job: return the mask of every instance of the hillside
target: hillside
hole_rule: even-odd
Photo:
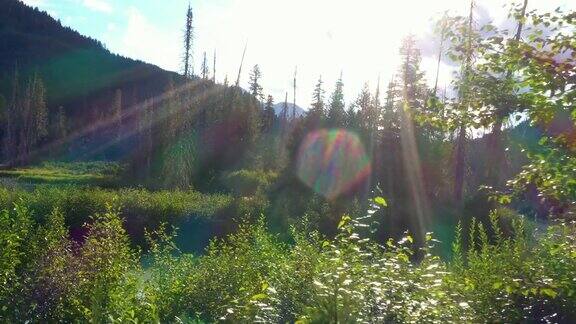
[[[288,108],[287,115],[290,118],[294,112],[296,117],[300,117],[305,116],[306,112],[304,109],[299,106],[292,103],[287,103]],[[282,103],[276,103],[274,106],[274,110],[276,114],[276,116],[281,117],[283,111],[284,105],[283,101]]]
[[[48,106],[53,107],[61,105],[68,111],[76,114],[80,112],[93,109],[87,103],[102,101],[112,90],[121,89],[126,92],[137,87],[142,92],[153,94],[159,92],[170,77],[176,77],[175,73],[165,71],[153,65],[112,54],[99,41],[84,36],[60,23],[45,12],[30,7],[17,0],[0,0],[0,43],[0,70],[5,71],[13,71],[16,65],[23,76],[38,71],[46,83]],[[6,93],[13,73],[2,73],[0,92]]]
[[[0,93],[8,104],[12,100],[11,95],[14,84],[14,76],[17,71],[19,78],[19,87],[25,89],[27,80],[38,74],[43,83],[49,124],[54,123],[60,110],[64,113],[67,122],[65,132],[71,135],[65,144],[68,157],[89,157],[95,152],[97,158],[119,158],[119,154],[109,151],[94,151],[94,147],[109,139],[110,125],[101,121],[112,114],[112,107],[120,97],[120,109],[127,111],[141,103],[147,98],[158,96],[163,92],[170,80],[177,82],[181,79],[176,73],[165,71],[153,65],[127,58],[111,53],[97,40],[86,37],[60,23],[45,12],[30,7],[17,0],[0,0],[0,70],[5,72],[0,75]],[[131,145],[126,142],[124,148],[118,147],[113,151],[124,151]],[[51,134],[44,143],[53,142],[55,136]],[[128,117],[125,121],[128,125],[136,121]],[[39,152],[39,158],[46,157],[47,152]],[[0,137],[5,137],[4,132],[0,132]]]
[[[17,0],[0,0],[0,70],[5,72],[0,75],[0,110],[3,102],[9,106],[12,100],[15,71],[18,75],[18,87],[25,90],[33,76],[38,75],[45,88],[43,99],[46,103],[49,135],[36,144],[41,148],[34,151],[34,161],[46,159],[74,160],[107,159],[129,161],[139,145],[142,135],[145,106],[151,106],[158,113],[163,109],[167,88],[178,89],[178,95],[189,98],[186,105],[196,100],[195,96],[207,90],[208,95],[202,95],[196,105],[214,102],[225,87],[194,77],[188,80],[173,72],[162,70],[156,66],[111,53],[97,40],[86,37],[60,23],[45,12],[30,7]],[[57,130],[61,110],[65,119],[64,129]],[[0,155],[0,161],[15,154],[5,150]],[[6,139],[7,133],[0,126],[0,143]],[[183,88],[183,83],[195,80],[194,86]],[[244,91],[239,90],[240,97]]]

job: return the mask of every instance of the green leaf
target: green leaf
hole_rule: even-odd
[[[556,297],[558,293],[552,289],[550,288],[542,288],[541,290],[540,288],[540,293],[549,297],[554,298]]]
[[[259,300],[267,298],[267,295],[263,293],[259,293],[261,294],[257,294],[253,296],[252,296],[251,300]]]
[[[387,203],[385,199],[382,197],[378,197],[374,198],[374,200],[375,203],[380,205],[384,207],[387,207]]]
[[[344,215],[340,221],[337,227],[339,229],[343,227],[351,220],[350,216],[346,215]]]

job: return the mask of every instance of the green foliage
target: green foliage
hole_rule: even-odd
[[[253,195],[258,191],[264,192],[277,177],[277,174],[273,172],[269,172],[258,170],[249,170],[244,169],[231,172],[225,175],[223,180],[224,184],[232,190],[236,195],[243,196],[248,196]]]
[[[57,209],[46,216],[47,220],[43,224],[35,221],[31,211],[17,204],[13,212],[3,211],[0,218],[0,245],[2,252],[1,270],[3,283],[0,295],[0,319],[19,322],[29,320],[42,322],[71,321],[92,321],[99,322],[116,321],[151,320],[155,316],[150,306],[138,298],[136,281],[138,268],[137,253],[130,248],[129,241],[116,210],[110,207],[107,212],[94,216],[92,224],[85,227],[87,234],[84,242],[76,248],[72,249],[73,243],[68,241],[63,216]]]
[[[461,245],[456,247],[458,259],[465,260],[464,264],[454,263],[451,267],[450,283],[460,283],[456,286],[459,293],[470,299],[470,305],[485,322],[514,322],[537,321],[570,322],[576,318],[575,308],[576,304],[576,284],[573,279],[576,266],[576,242],[574,238],[574,224],[555,224],[541,232],[529,230],[524,219],[520,217],[512,220],[512,236],[505,238],[498,222],[498,214],[493,215],[491,225],[492,229],[495,233],[494,239],[490,243],[485,235],[486,229],[482,224],[472,223],[470,230],[472,243],[468,249],[463,249]]]
[[[10,170],[0,170],[0,177],[12,178],[16,179],[18,183],[25,184],[81,184],[105,186],[110,186],[115,184],[122,168],[119,164],[108,162],[93,161],[91,162],[76,162],[72,163],[58,162],[44,162],[38,166],[14,169]]]
[[[523,167],[522,171],[507,183],[511,193],[518,200],[522,200],[527,190],[531,186],[535,186],[538,190],[538,199],[541,204],[546,204],[551,207],[548,209],[549,217],[559,217],[567,219],[574,219],[574,205],[576,201],[576,157],[566,153],[566,149],[556,145],[554,143],[546,144],[542,153],[534,154],[529,154],[530,164]],[[506,195],[499,195],[501,201],[506,202],[507,196],[510,201],[510,198]]]
[[[136,231],[132,233],[135,241],[143,241],[143,227],[154,228],[163,222],[175,223],[179,220],[189,217],[213,218],[232,204],[231,196],[220,194],[204,194],[194,191],[150,191],[143,189],[124,189],[114,190],[91,187],[65,186],[38,186],[32,190],[0,188],[0,208],[10,208],[15,203],[22,202],[40,218],[57,208],[65,215],[66,223],[76,229],[89,220],[89,216],[106,211],[107,204],[113,202],[119,207],[123,215]]]
[[[345,215],[338,225],[338,235],[333,239],[327,239],[308,229],[307,221],[292,230],[292,244],[285,244],[268,231],[262,218],[253,224],[243,223],[233,235],[212,242],[203,256],[196,257],[180,252],[174,244],[175,230],[167,231],[164,224],[146,235],[151,250],[145,256],[131,248],[118,207],[106,206],[103,212],[95,214],[84,228],[87,236],[80,242],[69,241],[63,214],[57,208],[38,218],[24,204],[0,213],[0,281],[0,318],[4,320],[125,322],[160,321],[306,322],[512,322],[544,320],[566,322],[574,320],[576,305],[576,255],[575,224],[560,223],[540,232],[530,228],[521,217],[501,218],[505,211],[492,213],[488,227],[473,220],[465,236],[469,237],[467,248],[462,245],[462,231],[458,229],[454,261],[446,263],[432,253],[436,241],[427,233],[424,249],[415,248],[413,237],[407,234],[399,241],[390,240],[383,246],[371,240],[373,225],[370,216],[354,218]],[[382,199],[375,198],[370,210],[377,210],[382,204]],[[508,222],[512,224],[510,229],[501,226]]]
[[[358,321],[365,322],[418,322],[469,321],[474,319],[473,312],[462,296],[447,293],[444,281],[447,277],[445,266],[439,259],[427,253],[424,259],[418,264],[411,263],[413,239],[409,236],[396,243],[390,239],[386,247],[373,243],[368,238],[360,236],[370,226],[364,222],[370,217],[353,219],[345,215],[339,224],[340,234],[333,240],[322,241],[317,239],[309,240],[301,247],[302,241],[298,240],[292,252],[297,254],[298,258],[307,260],[301,256],[302,251],[307,251],[310,269],[300,266],[287,273],[289,277],[279,281],[274,278],[267,279],[259,294],[253,296],[248,304],[228,310],[227,318],[242,319],[246,321],[282,322],[293,321],[295,317],[302,322],[323,323],[330,322],[334,323]],[[300,286],[291,287],[299,292],[290,294],[278,287],[295,276],[302,277]],[[290,309],[292,313],[287,317],[282,315],[281,304],[292,304],[297,306]],[[305,298],[296,303],[286,299],[297,294],[305,294]],[[302,286],[308,287],[302,292]]]

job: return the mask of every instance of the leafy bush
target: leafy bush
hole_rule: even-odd
[[[139,269],[136,252],[130,248],[127,236],[117,211],[111,208],[106,212],[95,216],[91,225],[86,225],[87,236],[83,244],[76,246],[68,240],[62,214],[58,210],[54,210],[43,224],[36,222],[28,209],[17,204],[13,212],[3,211],[0,217],[0,250],[2,254],[1,272],[2,288],[0,292],[0,320],[23,322],[91,321],[98,322],[119,321],[150,320],[155,318],[154,308],[139,297],[137,283]]]
[[[258,190],[263,191],[277,178],[277,174],[273,172],[268,172],[260,170],[251,170],[241,169],[243,170],[234,171],[225,175],[223,179],[224,184],[236,194],[242,196],[247,196],[254,195]]]
[[[469,243],[464,248],[461,229],[454,244],[454,260],[446,263],[432,253],[436,241],[428,233],[425,247],[417,251],[409,234],[397,242],[390,240],[384,245],[377,244],[372,239],[370,216],[354,218],[344,215],[338,226],[338,235],[333,239],[326,239],[316,232],[308,230],[305,220],[300,228],[292,228],[292,244],[285,243],[268,231],[263,218],[254,223],[244,222],[236,232],[223,239],[213,240],[204,255],[196,257],[181,252],[174,244],[174,230],[168,234],[163,223],[154,231],[146,234],[150,248],[149,254],[141,254],[131,247],[117,207],[106,206],[103,212],[96,213],[84,228],[85,235],[82,241],[72,241],[64,224],[64,213],[57,208],[37,218],[31,208],[16,203],[15,208],[3,210],[0,217],[0,321],[67,322],[85,321],[104,322],[191,322],[195,321],[336,323],[341,322],[399,322],[414,323],[469,322],[573,322],[576,318],[576,228],[574,223],[560,223],[543,230],[532,230],[521,217],[507,216],[513,225],[506,234],[502,229],[499,211],[492,214],[489,236],[487,226],[473,221],[467,234]],[[386,204],[382,199],[374,199],[369,215],[374,214],[378,204]]]
[[[446,266],[438,258],[431,255],[428,249],[423,260],[416,264],[410,261],[414,250],[410,247],[413,238],[407,236],[399,242],[389,241],[385,248],[360,235],[370,226],[364,223],[369,217],[353,219],[345,215],[339,225],[340,232],[334,240],[327,241],[313,240],[301,250],[300,239],[291,251],[299,262],[281,262],[276,268],[290,270],[274,273],[278,276],[265,278],[263,289],[239,306],[232,306],[227,311],[226,318],[235,321],[287,322],[297,319],[303,322],[324,323],[355,322],[441,322],[450,321],[462,322],[474,320],[475,315],[464,295],[458,294],[448,286]]]
[[[91,187],[67,186],[39,186],[32,190],[12,189],[0,188],[0,208],[11,208],[14,203],[24,204],[39,218],[49,214],[55,207],[64,214],[67,225],[74,229],[79,229],[85,222],[90,221],[89,216],[106,211],[107,204],[113,203],[119,207],[122,214],[126,219],[128,229],[134,242],[144,243],[144,228],[154,228],[163,222],[174,223],[186,217],[199,217],[209,219],[228,209],[232,202],[232,198],[226,195],[218,194],[204,194],[193,191],[159,191],[155,192],[142,189],[122,189],[116,190]]]
[[[489,242],[485,226],[473,221],[470,228],[470,248],[463,249],[460,238],[455,242],[456,260],[451,264],[452,282],[464,283],[461,293],[469,297],[471,305],[485,322],[530,322],[534,321],[557,322],[574,322],[576,318],[576,240],[574,224],[561,223],[550,226],[545,230],[536,231],[529,229],[522,217],[513,220],[513,235],[507,238],[499,225],[497,214],[492,214],[492,228],[496,234],[493,242]]]

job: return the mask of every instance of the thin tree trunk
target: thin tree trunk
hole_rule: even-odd
[[[240,64],[237,78],[236,83],[236,87],[239,87],[239,85],[241,74],[243,64],[245,56],[245,55],[247,48],[247,43],[246,43],[244,48]]]
[[[455,202],[461,205],[463,199],[464,183],[465,173],[466,145],[466,128],[463,124],[462,126],[460,126],[456,140],[455,166],[454,171],[454,198]]]
[[[507,107],[501,106],[496,113],[496,119],[493,126],[492,131],[487,140],[488,149],[487,178],[487,183],[492,186],[497,188],[501,187],[502,183],[501,175],[504,168],[505,152],[503,142],[504,142],[502,128],[504,120],[508,116]],[[520,41],[521,35],[523,28],[523,21],[519,20],[514,39],[516,42]],[[529,0],[524,0],[522,9],[521,10],[521,16],[525,17],[528,1]],[[505,81],[512,77],[513,71],[511,70],[507,70]]]
[[[454,200],[458,207],[463,207],[463,195],[465,178],[466,158],[466,152],[465,148],[466,144],[466,124],[463,120],[459,127],[456,141],[454,171]],[[471,0],[470,7],[468,25],[468,29],[467,52],[464,64],[464,91],[460,94],[461,106],[469,109],[470,96],[469,89],[472,52],[472,36],[473,18],[474,0]]]

